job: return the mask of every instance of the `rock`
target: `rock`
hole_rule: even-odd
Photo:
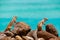
[[[38,38],[45,38],[43,39],[47,40],[51,38],[55,38],[59,40],[55,35],[48,33],[50,32],[43,31],[39,31],[37,34]]]
[[[60,40],[60,37],[58,37],[59,39]]]
[[[16,40],[24,40],[18,35],[14,38],[16,38]]]
[[[24,40],[34,40],[32,37],[26,36],[22,36]]]
[[[46,40],[43,38],[38,38],[38,40]]]
[[[34,38],[34,40],[38,40],[37,35],[37,30],[32,30],[34,31],[31,31],[26,35],[31,37]]]
[[[14,30],[12,30],[13,33],[18,34],[21,36],[23,35],[24,36],[29,32],[30,32],[31,29],[30,28],[28,25],[22,22],[17,22],[14,27]]]
[[[52,24],[48,24],[47,26],[46,24],[46,31],[58,37],[58,35],[57,31],[53,25]]]
[[[50,38],[49,40],[56,40],[54,38]]]
[[[7,37],[4,37],[0,39],[1,40],[8,40]]]
[[[11,40],[17,40],[15,38],[11,38]]]
[[[4,32],[4,34],[6,34],[8,36],[13,37],[14,35],[12,32],[8,31]]]
[[[6,37],[6,35],[5,34],[0,32],[0,40]]]

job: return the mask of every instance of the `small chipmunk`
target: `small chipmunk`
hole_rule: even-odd
[[[12,20],[8,25],[5,31],[10,31],[12,25],[16,22],[16,18],[18,17],[14,16]]]
[[[38,27],[38,31],[41,31],[42,30],[42,26],[44,23],[45,22],[49,19],[48,18],[44,18],[40,23],[39,21]]]

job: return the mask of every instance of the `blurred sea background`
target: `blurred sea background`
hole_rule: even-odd
[[[45,17],[49,18],[47,19],[49,20],[45,23],[46,25],[43,25],[43,30],[45,30],[45,27],[47,24],[53,24],[57,30],[59,34],[60,37],[60,0],[0,0],[0,32],[3,32],[6,28],[9,23],[12,19],[13,16],[17,16],[18,18],[17,17],[17,22],[24,22],[28,24],[28,26],[29,24],[32,30],[38,29],[37,28],[37,26],[40,21]]]

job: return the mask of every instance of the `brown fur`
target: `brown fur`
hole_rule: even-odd
[[[48,24],[47,26],[46,24],[46,31],[58,37],[58,35],[57,31],[53,25],[52,24]]]

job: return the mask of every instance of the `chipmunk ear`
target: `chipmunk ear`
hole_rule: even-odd
[[[15,24],[16,22],[17,16],[13,16],[13,20]]]
[[[48,19],[49,18],[45,18],[43,19],[47,21]]]

